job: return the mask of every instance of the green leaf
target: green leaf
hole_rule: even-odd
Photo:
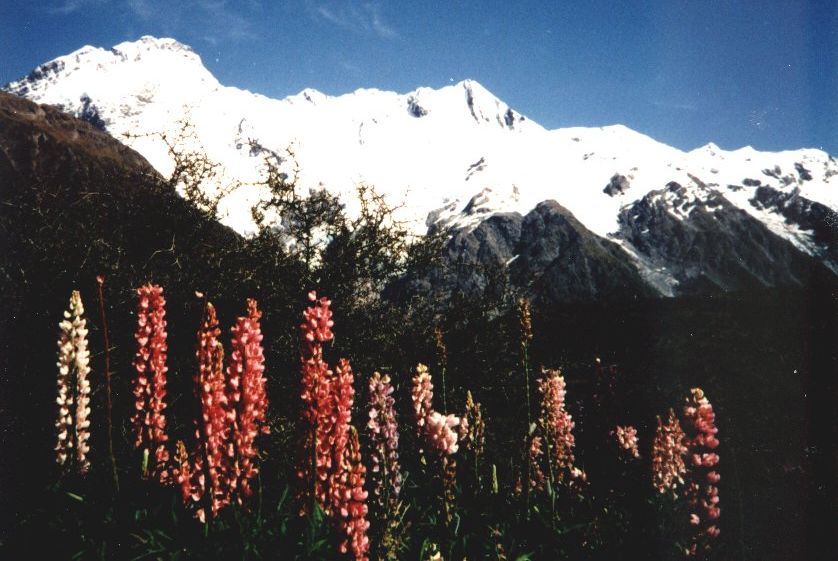
[[[71,498],[79,502],[84,502],[84,498],[81,496],[77,494],[68,491],[68,492],[65,493]]]

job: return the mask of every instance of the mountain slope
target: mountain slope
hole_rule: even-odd
[[[169,148],[203,152],[221,164],[219,176],[204,186],[207,191],[231,184],[241,185],[221,202],[222,222],[245,234],[253,230],[250,207],[267,194],[254,184],[264,170],[265,157],[281,159],[288,173],[296,169],[299,189],[324,187],[340,195],[351,213],[357,210],[354,185],[362,181],[372,185],[399,208],[397,215],[419,233],[447,228],[466,236],[491,216],[513,213],[525,216],[546,200],[554,200],[592,235],[611,240],[643,279],[662,295],[694,291],[696,278],[710,279],[708,286],[727,289],[756,285],[801,284],[797,268],[813,257],[838,274],[838,162],[824,152],[810,149],[771,153],[745,148],[726,152],[713,144],[685,153],[622,126],[547,130],[509,107],[479,84],[469,80],[437,89],[421,88],[406,94],[365,89],[334,98],[309,89],[279,101],[221,84],[204,68],[198,55],[175,40],[147,37],[107,49],[87,47],[43,65],[25,78],[5,86],[8,91],[42,103],[54,104],[98,126],[137,150],[163,175],[170,174],[174,165]],[[712,262],[710,247],[693,251],[690,265],[680,264],[697,242],[731,246],[723,262],[749,255],[754,264],[742,267]],[[650,248],[650,244],[671,244],[670,235],[678,229],[694,230],[698,221],[707,234],[678,249]],[[694,201],[719,201],[729,225],[718,228],[700,217],[703,207]],[[652,196],[662,220],[652,221],[632,218]],[[754,243],[743,243],[741,233],[762,227]],[[678,196],[663,196],[672,182],[682,187]],[[760,255],[762,240],[772,248]],[[645,228],[663,228],[646,237]],[[777,273],[767,273],[777,258]]]

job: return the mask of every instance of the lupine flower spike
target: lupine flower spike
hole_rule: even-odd
[[[456,453],[458,446],[458,433],[454,430],[460,423],[460,419],[453,414],[443,415],[435,411],[432,406],[433,394],[433,386],[430,374],[424,364],[418,364],[412,382],[412,398],[415,424],[418,435],[433,453],[440,456],[450,455]]]
[[[73,317],[74,336],[76,383],[76,412],[75,419],[76,443],[76,462],[78,473],[86,474],[90,467],[90,463],[87,455],[89,451],[90,423],[90,394],[91,390],[88,376],[90,372],[86,320],[81,317],[84,311],[79,292],[74,292],[76,302]]]
[[[545,369],[542,373],[542,378],[538,380],[538,389],[542,396],[541,413],[539,421],[540,427],[547,440],[548,448],[548,459],[550,463],[552,475],[557,481],[570,485],[576,482],[584,482],[586,478],[586,473],[574,465],[575,460],[573,450],[575,443],[573,432],[574,423],[570,414],[566,411],[565,404],[566,391],[564,378],[559,370],[551,370]]]
[[[521,363],[524,370],[527,414],[527,426],[529,427],[532,421],[532,417],[530,401],[529,347],[533,338],[531,311],[529,301],[522,297],[518,302],[518,310],[520,330],[520,345]]]
[[[482,464],[485,445],[485,426],[481,404],[474,401],[471,391],[467,391],[464,415],[461,420],[459,439],[468,453],[467,458],[470,475],[469,480],[476,491],[482,490]]]
[[[451,522],[454,500],[454,489],[456,485],[456,461],[451,456],[458,451],[458,428],[462,420],[453,414],[443,415],[433,409],[433,385],[427,367],[420,363],[412,380],[412,395],[415,426],[421,443],[420,453],[429,452],[430,460],[438,466],[439,474],[442,478],[442,489],[443,507],[447,520]]]
[[[389,375],[374,372],[369,382],[369,420],[367,424],[371,452],[370,457],[372,487],[377,507],[385,516],[394,510],[401,490],[402,478],[400,467],[398,446],[399,442],[398,428],[394,406],[393,389]]]
[[[90,422],[89,417],[91,411],[89,405],[90,385],[88,377],[90,371],[86,321],[83,317],[84,310],[79,291],[73,291],[69,303],[69,309],[64,312],[64,319],[59,325],[61,332],[58,342],[58,362],[57,393],[58,417],[55,425],[57,430],[56,460],[59,465],[66,465],[74,447],[76,471],[84,475],[89,469],[90,465],[87,455],[89,451],[88,443]],[[75,416],[70,410],[75,402]]]
[[[686,438],[679,421],[672,409],[670,409],[667,422],[663,423],[661,417],[657,416],[657,427],[652,446],[652,482],[655,489],[661,494],[668,493],[675,499],[678,495],[677,489],[685,484],[684,478],[686,474],[685,458],[687,451],[685,442]]]
[[[324,361],[322,345],[333,339],[330,301],[325,298],[317,299],[316,293],[311,292],[308,299],[314,304],[304,311],[304,321],[301,325],[301,397],[303,401],[302,421],[304,425],[297,473],[301,484],[300,500],[302,504],[301,515],[306,512],[311,498],[317,501],[327,516],[336,524],[341,535],[340,549],[343,554],[351,551],[356,561],[366,561],[369,548],[366,494],[364,487],[365,468],[362,463],[357,431],[351,425],[351,412],[354,401],[354,377],[349,361],[341,358],[333,373]]]
[[[56,460],[59,465],[64,465],[70,456],[73,445],[73,418],[71,412],[71,408],[74,403],[71,370],[74,365],[73,356],[74,352],[72,338],[73,340],[72,313],[72,297],[70,311],[64,312],[65,319],[60,324],[61,332],[58,342],[58,361],[57,394],[58,416],[55,424],[57,431]]]
[[[316,293],[312,291],[307,295],[312,305],[304,311],[304,322],[300,325],[301,339],[301,397],[303,404],[301,415],[302,425],[297,472],[299,484],[298,499],[301,506],[301,515],[307,510],[313,497],[323,506],[326,498],[324,488],[331,464],[331,454],[329,448],[323,446],[322,437],[319,441],[315,433],[319,431],[321,435],[329,432],[328,428],[317,425],[319,419],[329,420],[332,408],[330,389],[330,381],[332,374],[323,358],[323,344],[335,338],[331,329],[334,324],[330,307],[331,302],[326,298],[318,299]],[[326,411],[320,412],[325,407]]]
[[[194,377],[195,388],[201,411],[200,419],[196,419],[195,436],[197,447],[190,465],[183,442],[178,442],[178,478],[185,502],[192,501],[201,504],[195,515],[204,522],[206,518],[206,507],[202,500],[206,495],[211,515],[215,515],[230,502],[230,496],[235,485],[235,473],[232,467],[235,455],[230,436],[229,426],[234,418],[234,412],[230,411],[223,368],[224,354],[223,345],[218,338],[221,332],[214,306],[207,301],[204,310],[202,325],[198,332],[196,352],[198,368]]]
[[[261,313],[254,299],[248,299],[247,304],[248,315],[238,318],[232,330],[232,339],[230,361],[228,369],[228,386],[230,390],[227,397],[231,408],[235,409],[237,413],[228,415],[228,421],[234,421],[234,440],[236,455],[235,473],[238,477],[238,503],[243,505],[243,500],[252,495],[251,480],[259,473],[254,461],[258,453],[255,440],[259,434],[266,434],[270,431],[266,424],[268,403],[266,389],[264,349],[262,345],[263,337],[260,326]]]
[[[530,467],[530,480],[529,484],[531,489],[535,491],[541,491],[545,489],[546,477],[541,467],[542,459],[544,455],[542,442],[543,442],[541,435],[534,435],[530,440],[530,445],[528,451],[528,455]]]
[[[169,453],[166,445],[167,441],[165,407],[167,365],[167,338],[163,290],[160,286],[148,284],[138,289],[137,329],[135,335],[137,346],[134,362],[136,376],[134,380],[135,412],[132,418],[135,437],[135,445],[152,464],[151,470],[144,469],[143,476],[157,479],[162,483],[168,483],[170,479],[168,463]]]
[[[466,395],[465,412],[462,421],[462,425],[466,427],[461,439],[468,449],[473,452],[478,461],[482,457],[485,445],[485,425],[483,417],[481,404],[474,401],[471,391],[467,391]]]
[[[618,426],[610,433],[615,440],[620,458],[622,461],[629,461],[640,458],[638,444],[637,429],[632,426]]]
[[[688,474],[689,478],[686,490],[686,495],[692,510],[690,521],[695,528],[692,542],[687,552],[692,557],[709,550],[711,541],[719,535],[720,531],[716,522],[720,515],[718,483],[721,477],[715,468],[719,462],[719,456],[714,450],[720,445],[716,435],[719,431],[715,425],[715,414],[712,406],[700,388],[693,388],[684,408],[684,414],[687,439],[689,469]]]
[[[366,471],[362,461],[357,430],[352,426],[347,432],[348,436],[338,471],[332,483],[332,508],[338,523],[338,529],[343,538],[339,546],[341,552],[346,553],[351,551],[356,561],[368,561],[369,541],[367,534],[370,524],[366,518],[368,511],[366,501],[368,494],[364,487]]]

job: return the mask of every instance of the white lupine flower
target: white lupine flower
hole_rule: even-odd
[[[90,373],[86,321],[83,317],[84,310],[79,291],[72,291],[68,310],[64,312],[64,319],[59,325],[61,332],[58,342],[58,372],[57,383],[58,395],[55,402],[58,404],[56,460],[61,466],[67,463],[71,449],[75,448],[76,467],[81,474],[85,473],[89,470],[90,464],[87,458],[90,421],[90,384],[87,376]],[[70,409],[75,403],[75,422]],[[76,383],[73,388],[73,377]]]

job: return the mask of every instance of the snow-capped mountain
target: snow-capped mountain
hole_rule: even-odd
[[[221,202],[222,221],[242,233],[252,230],[251,207],[265,194],[253,185],[261,172],[264,154],[294,152],[300,188],[324,187],[339,194],[352,212],[356,185],[363,181],[383,193],[417,232],[446,227],[455,231],[448,249],[461,260],[493,261],[521,269],[534,263],[522,258],[546,235],[543,229],[522,234],[531,216],[556,217],[579,239],[591,240],[659,293],[670,294],[704,283],[727,289],[755,283],[769,285],[798,281],[794,267],[809,267],[797,258],[820,261],[837,274],[838,162],[823,151],[811,149],[764,153],[748,147],[729,152],[711,144],[686,153],[622,126],[547,130],[510,107],[471,79],[439,89],[421,88],[406,94],[366,89],[335,97],[308,89],[280,101],[218,83],[192,49],[172,39],[143,38],[108,49],[86,47],[42,65],[25,78],[7,85],[6,90],[39,103],[56,105],[99,126],[140,153],[165,176],[175,166],[163,137],[185,149],[201,149],[222,166],[218,184],[243,184]],[[501,252],[495,226],[514,215],[520,224],[506,231]],[[528,273],[542,276],[552,261],[541,258],[539,269]],[[596,294],[601,281],[591,280],[590,290]],[[184,136],[184,122],[190,123],[192,136]]]

